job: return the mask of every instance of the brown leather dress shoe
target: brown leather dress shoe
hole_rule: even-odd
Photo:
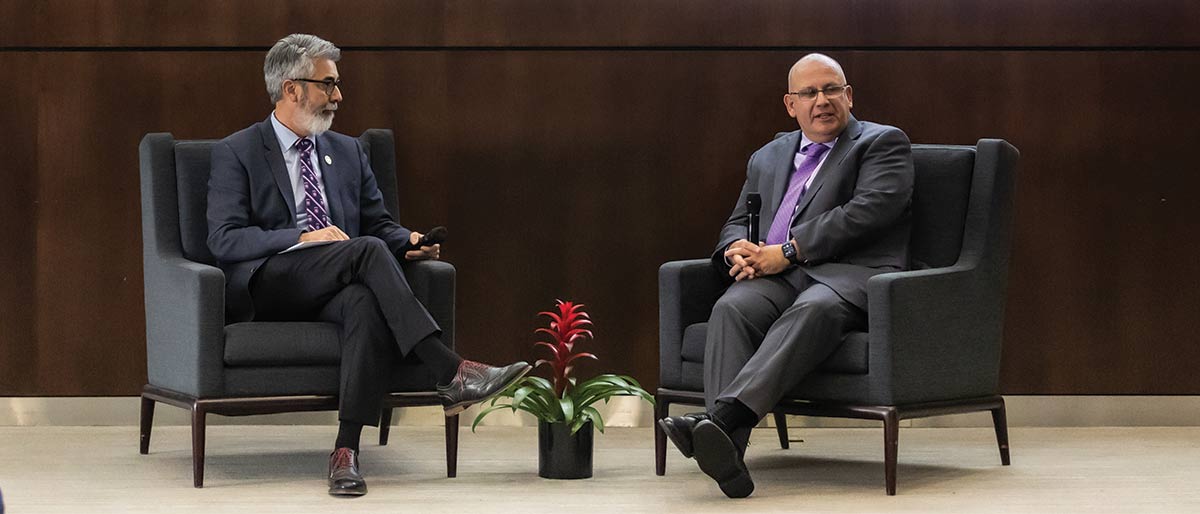
[[[449,385],[437,385],[437,391],[447,417],[456,415],[471,405],[484,401],[503,391],[521,378],[533,368],[527,363],[522,361],[503,367],[495,367],[473,361],[465,360],[460,363],[458,370]]]
[[[330,457],[328,484],[330,496],[361,496],[367,494],[367,485],[359,471],[357,452],[349,448],[336,448]]]

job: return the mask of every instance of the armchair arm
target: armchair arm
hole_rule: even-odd
[[[691,324],[708,321],[713,305],[728,284],[713,267],[711,258],[667,262],[661,266],[659,272],[660,364],[660,383],[679,383],[682,379],[682,341],[684,329]]]
[[[992,284],[974,266],[956,265],[950,267],[882,274],[871,278],[868,283],[870,351],[869,361],[870,373],[891,384],[892,402],[906,403],[995,394],[998,384],[1004,308],[1003,291]]]
[[[402,261],[405,274],[409,284],[416,298],[422,303],[442,329],[441,341],[449,348],[454,349],[455,323],[455,291],[456,271],[453,265],[444,261],[424,260],[422,261]]]
[[[153,385],[200,397],[219,395],[223,390],[224,316],[224,274],[219,268],[187,260],[181,256],[164,257],[152,255],[145,255],[145,302],[148,381]]]

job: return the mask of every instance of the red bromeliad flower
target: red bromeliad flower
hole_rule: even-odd
[[[592,324],[588,314],[582,309],[585,305],[556,300],[559,313],[539,312],[539,315],[548,316],[551,320],[549,328],[538,328],[535,332],[549,333],[552,338],[551,342],[539,341],[534,344],[549,348],[554,355],[554,359],[539,359],[534,365],[550,364],[554,373],[553,382],[556,396],[561,399],[570,384],[570,374],[573,369],[573,361],[580,358],[598,359],[594,354],[584,352],[576,353],[572,350],[576,342],[588,337],[593,337],[592,332],[586,328]]]
[[[575,360],[582,358],[598,359],[594,354],[574,351],[575,344],[586,338],[593,338],[590,316],[583,310],[583,305],[557,300],[557,312],[539,312],[550,318],[549,328],[537,328],[534,333],[550,334],[549,341],[536,341],[534,345],[549,348],[553,355],[553,359],[539,359],[535,365],[549,364],[553,371],[553,380],[528,374],[492,399],[489,406],[478,413],[472,426],[472,432],[486,415],[499,409],[521,410],[531,414],[541,422],[550,424],[561,423],[568,425],[573,435],[592,422],[598,431],[604,432],[603,416],[593,405],[600,401],[607,402],[614,396],[637,396],[653,404],[655,398],[644,390],[636,380],[626,375],[603,374],[578,382],[571,376]]]

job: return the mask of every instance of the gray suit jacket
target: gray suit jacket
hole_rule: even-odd
[[[208,246],[226,275],[227,318],[231,321],[245,321],[253,318],[253,306],[249,294],[249,281],[263,261],[296,243],[302,231],[296,225],[294,195],[281,151],[269,117],[220,141],[213,145],[208,193],[207,215],[209,232]],[[357,139],[333,132],[326,132],[316,138],[331,222],[352,238],[367,235],[381,238],[394,253],[400,253],[409,243],[410,230],[395,223],[387,210],[364,151]]]
[[[802,200],[789,227],[804,263],[784,271],[783,276],[795,285],[801,284],[804,274],[830,287],[844,299],[865,310],[867,306],[866,283],[875,274],[906,269],[910,234],[910,207],[914,176],[910,142],[904,132],[895,127],[859,121],[852,117]],[[747,178],[732,214],[722,229],[713,260],[715,266],[725,274],[730,269],[722,254],[730,244],[745,237],[748,214],[745,204],[748,193],[758,192],[762,198],[759,234],[767,234],[778,212],[788,185],[788,177],[794,170],[793,159],[800,140],[800,130],[781,135],[754,153],[748,163]]]

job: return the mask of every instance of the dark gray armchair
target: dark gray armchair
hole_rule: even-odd
[[[170,133],[156,133],[145,136],[140,145],[140,164],[148,383],[142,392],[140,453],[148,454],[155,401],[191,410],[192,416],[194,487],[203,486],[206,414],[212,413],[229,416],[337,409],[340,349],[337,326],[319,322],[265,322],[225,323],[224,276],[207,247],[206,197],[212,140],[176,141]],[[443,329],[442,341],[453,348],[455,271],[451,264],[435,261],[404,263],[411,288]],[[386,445],[393,407],[439,405],[433,375],[413,359],[400,362],[391,389],[381,404],[380,445]],[[370,129],[359,138],[367,151],[388,211],[399,219],[393,134],[390,130]],[[447,476],[456,476],[458,416],[445,419]]]
[[[916,178],[913,197],[913,226],[910,255],[912,270],[875,276],[868,282],[868,331],[848,334],[834,354],[775,407],[774,413],[781,446],[788,448],[785,414],[882,420],[884,425],[886,491],[895,495],[899,420],[973,411],[991,411],[1003,465],[1010,464],[1004,401],[997,393],[1010,247],[1010,230],[1015,168],[1019,152],[1005,141],[984,139],[974,146],[913,145]],[[703,405],[703,363],[707,321],[715,301],[731,281],[714,270],[709,259],[668,262],[660,268],[660,387],[657,393],[656,420],[666,416],[671,403]],[[665,474],[666,436],[656,424],[656,473]]]

